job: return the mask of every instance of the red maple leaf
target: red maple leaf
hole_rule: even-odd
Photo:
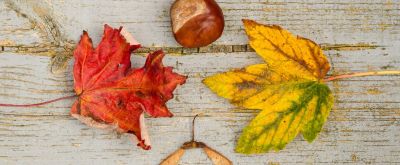
[[[167,108],[165,103],[173,97],[172,93],[178,84],[185,84],[186,77],[173,72],[171,67],[164,67],[162,63],[162,59],[164,55],[162,51],[157,51],[148,55],[146,62],[144,67],[131,69],[130,55],[132,51],[140,47],[140,45],[133,45],[129,44],[121,33],[122,28],[118,29],[114,29],[107,25],[105,25],[104,35],[97,48],[93,48],[92,42],[88,35],[88,33],[84,31],[80,41],[74,52],[75,62],[73,71],[74,75],[74,88],[78,98],[74,103],[71,109],[71,115],[76,118],[89,125],[102,128],[111,126],[115,127],[118,131],[133,134],[138,138],[138,145],[144,149],[150,149],[150,144],[144,124],[144,112],[153,117],[172,117],[173,115]]]

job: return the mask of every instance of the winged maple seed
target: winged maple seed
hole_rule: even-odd
[[[234,104],[249,109],[253,109],[260,110],[258,115],[245,127],[236,147],[237,152],[249,154],[252,153],[261,153],[269,151],[270,149],[281,150],[301,132],[303,136],[308,142],[312,142],[321,130],[328,116],[333,104],[334,99],[329,88],[324,82],[336,79],[359,76],[389,74],[399,74],[399,71],[370,72],[336,76],[324,79],[330,67],[327,59],[318,45],[311,40],[293,35],[288,31],[276,25],[263,25],[250,20],[243,20],[246,32],[249,38],[250,46],[255,50],[258,55],[262,57],[265,63],[252,65],[245,68],[217,74],[206,78],[203,82],[216,94],[229,100]]]
[[[194,138],[195,132],[194,130],[195,126],[195,119],[200,115],[198,114],[193,118],[192,125],[192,137],[191,141],[188,141],[184,143],[181,147],[171,154],[160,163],[160,165],[175,165],[179,164],[180,158],[184,155],[185,151],[191,149],[202,148],[206,155],[210,158],[214,165],[232,165],[232,162],[226,157],[217,151],[208,146],[203,142],[197,141],[196,142]]]
[[[83,32],[81,39],[74,52],[75,62],[73,71],[74,75],[74,88],[77,95],[79,96],[71,108],[71,115],[90,125],[94,125],[103,128],[102,124],[113,125],[121,132],[131,133],[135,135],[139,141],[138,145],[144,149],[150,149],[150,142],[148,138],[144,123],[144,112],[153,117],[172,117],[172,113],[167,108],[165,103],[173,97],[172,93],[178,84],[185,84],[186,77],[173,72],[171,67],[164,67],[162,63],[162,59],[164,55],[162,51],[157,51],[148,55],[144,67],[135,69],[131,69],[130,55],[132,51],[141,46],[139,45],[130,45],[121,34],[121,29],[114,29],[105,24],[104,36],[96,49],[94,49],[87,32]]]

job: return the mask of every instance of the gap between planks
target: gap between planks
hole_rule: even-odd
[[[246,52],[254,52],[250,45],[247,44],[243,45],[212,45],[204,47],[198,48],[171,47],[142,47],[135,51],[134,53],[145,55],[151,52],[162,49],[165,53],[178,56],[183,55],[189,55],[193,53],[223,53]],[[17,53],[22,54],[20,53],[42,56],[53,56],[53,53],[48,53],[50,52],[62,49],[63,47],[45,45],[31,46],[26,46],[20,45],[18,46],[1,46],[1,52],[6,53]],[[329,50],[348,51],[365,50],[374,49],[385,46],[367,44],[365,43],[358,43],[356,44],[320,44],[321,49],[326,51]],[[66,49],[70,51],[68,54],[72,54],[72,49]]]

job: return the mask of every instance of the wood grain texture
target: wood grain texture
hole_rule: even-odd
[[[255,116],[255,112],[233,106],[207,89],[201,82],[204,77],[234,68],[263,62],[256,54],[246,49],[247,40],[240,19],[245,18],[255,19],[265,23],[279,24],[296,34],[303,36],[330,47],[324,50],[333,66],[330,74],[334,74],[363,71],[400,69],[400,1],[368,0],[341,1],[333,0],[320,1],[314,0],[300,1],[292,0],[280,1],[238,0],[218,0],[224,12],[226,21],[226,29],[223,35],[214,45],[215,49],[206,48],[198,49],[181,49],[173,39],[169,22],[169,10],[170,0],[97,1],[27,0],[5,0],[0,2],[0,103],[33,103],[73,94],[73,82],[71,72],[72,60],[68,61],[66,69],[56,74],[51,74],[49,64],[55,55],[72,47],[84,29],[89,31],[95,43],[99,42],[104,22],[116,26],[125,26],[144,46],[149,47],[149,51],[158,47],[167,47],[185,52],[185,56],[167,55],[164,63],[175,67],[175,71],[189,76],[187,83],[176,90],[174,100],[169,101],[168,106],[175,115],[174,118],[146,119],[153,145],[150,151],[141,150],[131,143],[126,135],[120,135],[112,131],[89,128],[68,115],[73,99],[33,108],[10,108],[0,107],[0,164],[157,164],[175,150],[185,141],[189,140],[192,116],[200,112],[204,116],[197,119],[196,138],[217,150],[237,164],[400,164],[400,76],[380,76],[355,78],[328,83],[336,98],[335,105],[319,137],[310,145],[300,135],[281,152],[258,155],[242,155],[234,153],[234,147],[243,127]],[[212,164],[206,154],[200,150],[187,150],[179,164]],[[144,62],[144,56],[132,56],[133,66],[140,67]]]

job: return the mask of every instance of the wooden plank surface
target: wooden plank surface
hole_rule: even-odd
[[[213,46],[183,53],[172,37],[169,22],[169,7],[172,1],[162,0],[109,1],[105,0],[96,1],[28,0],[2,0],[0,6],[0,103],[33,103],[73,94],[73,81],[71,73],[72,60],[68,61],[66,68],[54,74],[50,70],[50,62],[58,55],[64,52],[68,54],[84,28],[89,31],[96,44],[99,40],[103,24],[108,23],[114,26],[125,26],[149,51],[158,47],[165,47],[182,52],[166,55],[165,64],[175,67],[175,71],[189,76],[187,83],[176,90],[174,99],[168,103],[170,110],[176,115],[172,118],[145,118],[153,144],[151,151],[142,151],[129,141],[127,135],[119,135],[112,131],[90,128],[68,115],[73,99],[67,100],[32,108],[10,108],[0,107],[0,164],[60,164],[60,160],[64,164],[156,164],[180,146],[182,142],[190,139],[190,121],[195,114],[204,113],[197,122],[197,138],[227,156],[236,164],[400,164],[400,76],[383,76],[356,78],[328,83],[336,98],[335,106],[319,137],[310,145],[300,135],[282,151],[258,155],[243,155],[234,153],[234,147],[243,127],[254,117],[255,112],[232,106],[225,100],[212,93],[200,82],[204,77],[230,69],[263,62],[252,50],[234,51],[246,46],[247,40],[244,34],[240,19],[249,18],[266,23],[279,24],[299,35],[309,38],[325,46],[325,52],[333,66],[331,74],[377,70],[400,70],[400,2],[379,0],[337,1],[333,0],[319,1],[315,0],[299,1],[218,0],[225,14],[226,28],[223,35]],[[206,155],[199,150],[192,150],[185,154],[180,164],[211,164]],[[134,67],[143,66],[144,56],[132,55]]]

